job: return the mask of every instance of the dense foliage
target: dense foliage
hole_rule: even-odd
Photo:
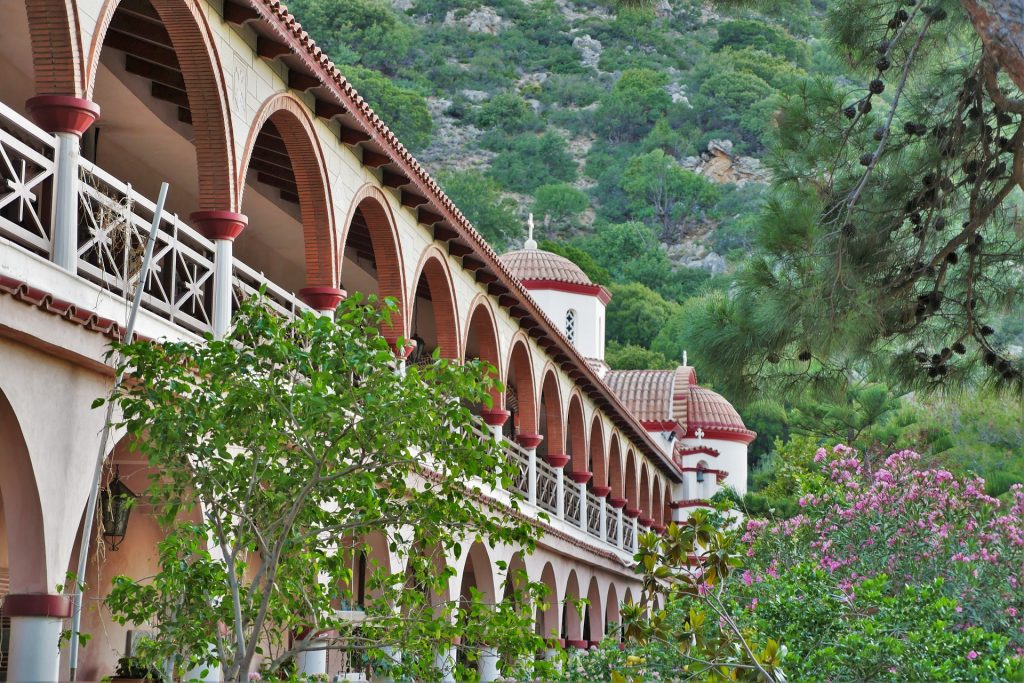
[[[664,537],[645,536],[638,557],[645,590],[637,608],[623,608],[625,651],[611,643],[573,660],[567,673],[570,680],[773,680],[892,681],[915,680],[972,681],[1015,680],[1024,674],[1024,637],[1020,567],[1024,564],[1024,487],[1017,486],[1003,503],[985,494],[983,480],[958,477],[945,470],[921,469],[919,456],[911,451],[895,452],[869,470],[858,452],[841,446],[801,452],[803,476],[795,483],[801,495],[799,515],[788,520],[738,519],[718,513],[698,513],[685,525],[670,527]]]
[[[106,601],[118,623],[152,624],[153,637],[144,641],[136,655],[140,664],[178,671],[202,664],[222,666],[225,680],[238,681],[258,671],[277,676],[289,671],[297,654],[308,648],[343,650],[381,675],[413,679],[436,679],[435,655],[461,641],[462,654],[450,666],[460,678],[471,676],[481,643],[492,643],[515,666],[542,645],[521,605],[531,604],[543,589],[509,577],[507,600],[488,606],[479,593],[451,597],[447,587],[453,573],[444,558],[468,552],[474,540],[511,543],[529,552],[536,531],[514,515],[497,515],[485,504],[465,505],[465,496],[506,484],[506,460],[493,440],[479,438],[469,405],[488,403],[492,369],[479,362],[455,364],[439,359],[400,371],[389,343],[377,332],[395,309],[351,297],[337,309],[336,321],[309,313],[287,322],[257,300],[243,304],[225,340],[116,345],[131,379],[113,395],[134,448],[154,470],[146,497],[164,534],[157,546],[159,570],[153,577],[117,577]],[[391,552],[405,567],[393,570],[381,558]],[[345,617],[353,609],[363,613],[358,622]],[[396,662],[388,649],[400,648],[404,655]],[[291,638],[296,633],[315,633],[317,638]]]

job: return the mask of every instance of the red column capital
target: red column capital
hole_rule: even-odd
[[[301,300],[312,308],[318,311],[334,311],[338,306],[347,296],[347,291],[336,287],[320,286],[303,288],[299,290],[298,295]]]
[[[26,100],[26,107],[30,116],[39,127],[50,133],[70,133],[80,136],[100,117],[100,106],[89,100],[67,95],[39,95]]]
[[[234,240],[244,229],[248,223],[248,218],[244,214],[223,210],[200,210],[190,214],[190,220],[194,227],[206,238],[212,240]]]

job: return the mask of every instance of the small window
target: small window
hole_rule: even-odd
[[[565,331],[567,339],[571,342],[575,342],[575,334],[576,312],[574,309],[569,309],[566,314],[565,325]]]

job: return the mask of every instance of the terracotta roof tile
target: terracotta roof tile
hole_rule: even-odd
[[[526,281],[533,280],[544,280],[586,285],[592,284],[591,280],[580,267],[567,258],[551,252],[538,249],[523,249],[503,254],[499,257],[511,273],[520,280]]]

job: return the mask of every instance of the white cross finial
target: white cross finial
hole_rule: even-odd
[[[537,249],[538,245],[533,236],[534,230],[534,225],[533,214],[529,212],[527,221],[528,231],[528,237],[524,245],[525,249]]]
[[[698,428],[694,433],[697,439],[700,440],[705,436],[705,433],[702,428]]]
[[[683,367],[688,366],[688,359],[687,352],[688,351],[684,350],[683,355]]]

